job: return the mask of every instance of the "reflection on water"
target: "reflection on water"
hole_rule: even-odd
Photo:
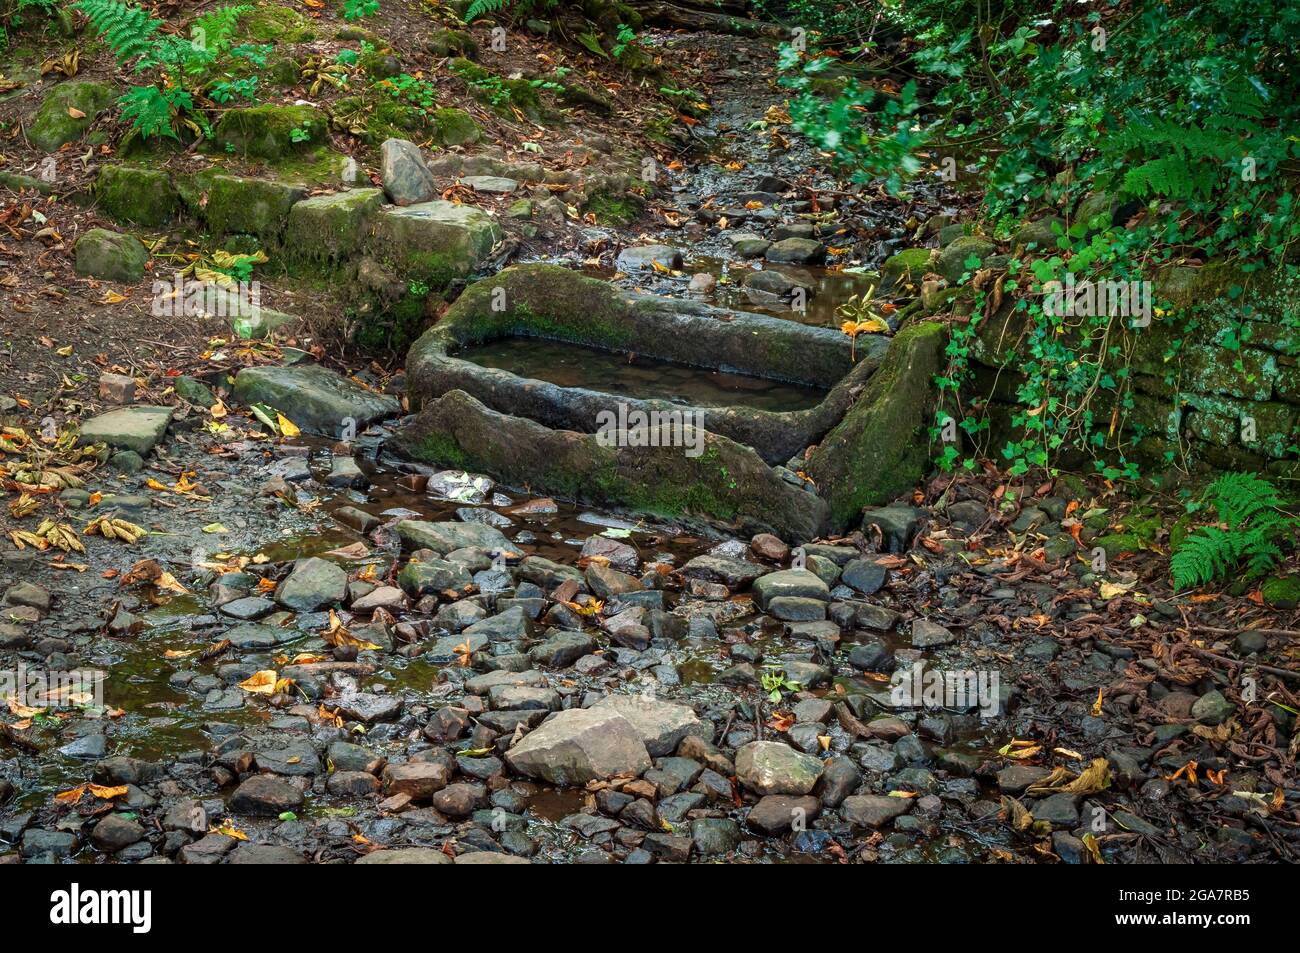
[[[740,405],[770,411],[791,411],[813,407],[825,397],[822,390],[749,376],[703,369],[636,356],[535,339],[512,337],[463,349],[455,356],[482,366],[506,370],[523,377],[546,381],[560,386],[582,388],[647,399],[656,398],[684,404],[707,407]]]

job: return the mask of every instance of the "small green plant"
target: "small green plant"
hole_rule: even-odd
[[[1218,478],[1207,487],[1202,501],[1217,514],[1218,523],[1197,527],[1175,546],[1171,561],[1171,569],[1176,590],[1189,588],[1228,578],[1244,563],[1244,578],[1256,579],[1272,571],[1283,558],[1282,545],[1293,545],[1300,528],[1300,520],[1284,510],[1286,502],[1272,482],[1253,474],[1229,473]]]
[[[621,61],[625,53],[636,43],[636,31],[624,23],[619,23],[615,42],[611,50],[614,59]]]
[[[242,79],[227,81],[223,80],[215,82],[208,90],[209,97],[215,102],[224,104],[236,98],[242,98],[253,101],[257,99],[257,89],[258,81],[257,77],[248,77]]]
[[[761,682],[763,690],[768,693],[769,700],[775,704],[781,701],[783,691],[796,692],[801,690],[800,683],[787,679],[785,672],[770,666],[761,676]]]
[[[290,129],[290,140],[295,143],[300,143],[309,141],[311,137],[310,122],[304,122],[301,126]]]
[[[343,7],[344,20],[353,21],[378,13],[380,8],[379,0],[344,0]]]

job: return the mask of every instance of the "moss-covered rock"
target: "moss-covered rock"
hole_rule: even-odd
[[[351,256],[361,248],[366,238],[370,220],[383,203],[383,191],[375,187],[312,197],[296,203],[290,208],[284,244],[288,253],[295,262],[314,264],[335,264]]]
[[[722,525],[739,533],[772,532],[793,542],[813,539],[824,528],[825,504],[817,497],[787,483],[748,448],[713,433],[699,434],[701,453],[689,456],[672,440],[661,440],[662,446],[626,446],[635,440],[616,440],[608,447],[593,434],[551,429],[528,419],[496,413],[462,391],[452,391],[428,403],[402,425],[393,439],[399,451],[421,462],[485,472],[506,483],[527,484],[536,492],[598,505],[623,507],[635,514],[690,519]]]
[[[57,191],[55,184],[43,181],[37,178],[19,173],[10,172],[5,170],[0,170],[0,185],[20,193],[24,191],[34,191],[41,194],[49,195]]]
[[[261,105],[227,110],[215,128],[214,135],[217,143],[221,148],[249,157],[275,161],[308,152],[324,140],[327,129],[327,121],[324,113],[312,106],[293,106]]]
[[[881,292],[906,291],[909,285],[919,288],[921,277],[931,269],[931,250],[926,248],[905,249],[886,259],[881,268]]]
[[[462,57],[458,57],[448,62],[448,69],[465,83],[476,97],[499,113],[510,117],[516,110],[531,122],[540,123],[548,116],[543,106],[537,86],[530,79],[506,79],[480,65]]]
[[[934,379],[942,365],[947,332],[943,326],[931,321],[905,326],[892,341],[878,369],[842,421],[821,442],[810,456],[806,470],[828,502],[833,529],[848,529],[864,507],[883,503],[912,488],[930,468],[931,450],[927,434],[938,402]]]
[[[75,269],[78,274],[94,278],[131,283],[141,281],[149,255],[142,243],[133,235],[96,228],[88,231],[79,238],[75,246]]]
[[[614,108],[614,102],[612,98],[605,94],[587,86],[571,82],[564,82],[557,77],[552,81],[562,83],[563,89],[558,95],[560,100],[565,104],[585,109],[599,115],[610,115]]]
[[[478,43],[468,31],[448,29],[435,30],[427,42],[427,49],[434,55],[440,57],[454,56],[473,60],[477,57],[479,50]]]
[[[27,129],[27,138],[37,147],[47,152],[57,151],[60,147],[79,138],[93,122],[98,113],[108,106],[113,97],[112,89],[108,84],[89,80],[71,80],[58,85],[47,95]]]
[[[443,289],[453,280],[471,275],[486,261],[494,246],[501,238],[501,231],[495,221],[481,209],[442,201],[433,201],[402,207],[385,208],[375,217],[371,254],[405,280],[421,282],[431,289]]]
[[[1058,229],[1064,230],[1064,223],[1057,215],[1047,215],[1025,223],[1017,230],[1012,239],[1013,247],[1022,246],[1039,254],[1051,254],[1057,250]]]
[[[1261,595],[1267,605],[1280,610],[1293,610],[1300,606],[1300,577],[1294,576],[1274,576],[1265,580],[1260,587]]]
[[[644,211],[645,205],[644,199],[636,193],[628,192],[600,191],[589,196],[582,209],[586,213],[592,214],[599,225],[613,225],[622,226],[630,224],[640,218]]]
[[[461,347],[512,336],[538,337],[563,343],[626,352],[687,365],[722,368],[755,376],[830,389],[820,403],[806,409],[781,412],[741,406],[707,408],[708,429],[754,449],[765,462],[782,463],[817,441],[840,420],[859,387],[883,357],[887,346],[879,336],[858,342],[859,364],[851,364],[848,340],[838,332],[774,318],[717,308],[702,302],[625,292],[609,283],[551,265],[533,264],[510,267],[469,287],[440,321],[413,345],[407,357],[408,388],[414,404],[459,388],[499,411],[540,421],[554,428],[590,432],[611,398],[595,391],[521,378],[456,358]],[[650,413],[683,409],[682,405],[630,396],[620,398],[629,408]]]
[[[983,261],[997,252],[994,243],[980,236],[971,235],[957,238],[941,251],[934,269],[954,285],[961,281],[962,274],[968,272],[973,275]],[[967,262],[972,259],[977,263],[973,266],[968,266]]]
[[[208,199],[202,210],[203,216],[213,233],[219,235],[244,234],[276,242],[284,232],[293,205],[306,197],[306,189],[298,184],[217,174],[210,177],[206,194]]]
[[[169,172],[158,169],[151,169],[120,165],[110,165],[102,168],[94,188],[95,196],[100,208],[117,221],[146,226],[161,226],[172,220],[180,207],[180,199]]]
[[[312,22],[292,8],[280,4],[260,4],[252,11],[239,19],[239,33],[246,38],[260,42],[294,44],[312,42],[317,36],[317,31]]]
[[[452,146],[475,143],[481,139],[483,134],[481,128],[465,110],[451,107],[437,108],[431,113],[435,129],[433,138],[443,146]]]

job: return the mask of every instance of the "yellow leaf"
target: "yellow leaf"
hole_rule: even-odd
[[[210,829],[209,833],[215,833],[222,834],[237,840],[243,841],[247,841],[247,835],[233,826],[231,821],[225,820],[220,827],[214,827]]]
[[[278,676],[274,670],[262,670],[255,673],[243,682],[239,683],[239,687],[252,694],[264,694],[269,695],[275,693]]]
[[[284,437],[293,438],[299,436],[301,432],[299,428],[289,420],[281,414],[277,414],[277,422],[281,432]]]
[[[117,797],[125,796],[128,792],[129,788],[125,785],[119,786],[105,786],[94,784],[90,784],[87,789],[97,798],[105,800],[110,800]]]
[[[86,114],[82,111],[74,107],[69,106],[67,109],[67,115],[72,118],[77,119],[81,119],[86,117]]]
[[[1120,584],[1104,581],[1100,585],[1100,594],[1103,600],[1110,600],[1126,593],[1132,588],[1132,584]]]
[[[154,584],[160,589],[181,593],[186,593],[189,591],[181,584],[180,584],[170,572],[163,571],[158,578],[154,580]]]
[[[1102,714],[1103,690],[1099,688],[1097,697],[1091,710],[1092,717],[1100,717]]]
[[[1085,847],[1088,851],[1093,863],[1098,864],[1105,864],[1104,860],[1101,855],[1098,843],[1095,835],[1091,832],[1083,834],[1082,841]]]

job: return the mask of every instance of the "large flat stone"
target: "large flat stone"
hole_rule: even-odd
[[[751,790],[764,795],[776,794],[805,795],[813,789],[823,770],[822,762],[815,757],[798,751],[782,742],[754,741],[738,749],[735,764],[737,780]]]
[[[454,550],[469,547],[476,547],[489,551],[511,549],[509,541],[500,530],[486,524],[448,521],[444,522],[434,522],[415,520],[403,520],[396,524],[396,530],[404,545],[412,549],[429,549],[443,556]]]
[[[506,760],[515,771],[528,776],[541,778],[556,784],[575,785],[625,774],[638,775],[651,767],[652,762],[638,731],[629,721],[612,709],[570,709],[559,713],[530,733],[506,753]]]
[[[277,410],[303,431],[337,438],[345,436],[349,429],[356,434],[374,421],[399,413],[400,405],[396,398],[371,391],[326,368],[311,364],[291,367],[257,367],[244,369],[235,377],[234,396],[246,404],[263,403]]]
[[[143,455],[148,454],[161,439],[172,416],[173,408],[145,405],[137,405],[117,409],[84,421],[81,426],[79,442],[83,444],[105,443],[112,447],[132,450]]]
[[[690,734],[711,742],[713,731],[712,726],[701,720],[693,709],[688,706],[637,695],[608,695],[592,706],[592,710],[606,710],[618,713],[633,725],[650,755],[657,758],[673,754],[684,737]]]

